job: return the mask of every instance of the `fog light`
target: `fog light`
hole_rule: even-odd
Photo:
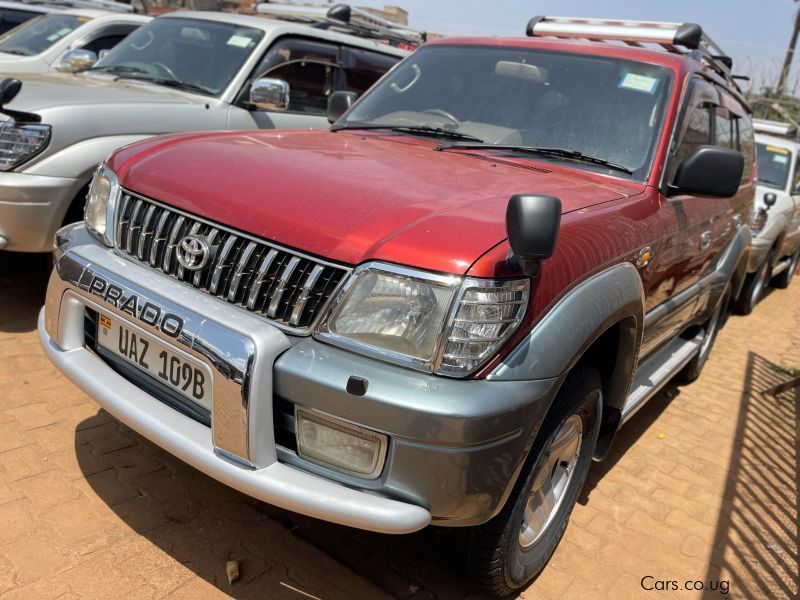
[[[379,476],[383,467],[388,443],[385,435],[301,408],[295,408],[295,423],[298,454],[303,458],[343,472],[367,478],[373,479]]]

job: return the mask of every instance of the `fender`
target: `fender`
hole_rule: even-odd
[[[740,293],[747,274],[750,250],[752,241],[751,232],[748,226],[742,225],[738,229],[718,260],[716,268],[712,276],[712,283],[714,302],[711,303],[712,307],[723,290],[726,284],[730,281],[732,286],[732,298],[736,298]]]
[[[533,328],[530,332],[510,354],[486,379],[498,381],[521,381],[560,377],[574,367],[590,346],[614,325],[620,324],[619,353],[605,391],[605,404],[621,409],[629,390],[637,362],[644,326],[644,291],[639,273],[632,264],[625,262],[609,268],[583,281],[567,293]]]
[[[65,147],[30,166],[24,172],[36,175],[85,179],[87,183],[99,163],[103,161],[115,150],[123,146],[151,137],[151,134],[128,134],[90,138]]]

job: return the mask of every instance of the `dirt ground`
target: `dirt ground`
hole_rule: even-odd
[[[50,366],[39,347],[35,326],[47,282],[42,258],[0,252],[0,597],[5,599],[142,598],[353,598],[476,599],[484,596],[445,569],[438,560],[435,528],[399,538],[377,535],[327,524],[259,503],[204,476],[164,452],[108,415]],[[800,365],[800,277],[789,290],[772,292],[749,318],[731,317],[700,380],[688,387],[669,386],[636,415],[622,431],[608,460],[595,464],[562,543],[543,575],[520,596],[527,598],[798,598],[798,389],[774,397],[762,391],[788,380]],[[230,586],[225,573],[226,560],[239,560],[242,578]]]

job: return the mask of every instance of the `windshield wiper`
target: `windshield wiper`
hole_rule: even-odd
[[[344,130],[362,129],[367,130],[386,130],[432,137],[443,137],[451,139],[478,143],[483,145],[483,140],[474,136],[438,127],[370,124],[360,124],[354,123],[330,128],[334,132]]]
[[[144,77],[132,75],[128,76],[122,75],[116,78],[118,79],[128,79],[151,82],[160,85],[191,91],[202,93],[208,95],[215,95],[215,91],[200,85],[180,80],[174,79],[154,77]],[[140,72],[147,73],[143,70],[140,70]]]
[[[105,65],[101,66],[94,66],[81,69],[76,72],[102,71],[112,73],[146,73],[147,71],[139,67],[124,65]]]
[[[30,56],[33,54],[32,53],[18,49],[10,49],[8,50],[2,50],[2,52],[9,54],[20,56]]]
[[[584,154],[576,150],[556,148],[508,145],[480,144],[470,144],[455,143],[451,144],[443,144],[435,149],[439,151],[444,151],[454,149],[479,149],[508,151],[550,157],[562,158],[604,166],[628,174],[633,174],[633,171],[627,167],[602,158]]]

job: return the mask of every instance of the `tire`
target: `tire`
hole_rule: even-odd
[[[738,315],[749,315],[761,299],[770,282],[770,278],[772,262],[772,254],[771,252],[759,267],[757,271],[748,275],[740,293],[734,305],[734,309]]]
[[[778,275],[772,280],[771,285],[778,289],[784,289],[789,286],[797,270],[800,259],[800,249],[792,256],[789,268]]]
[[[539,431],[519,480],[502,511],[486,524],[454,532],[461,535],[462,548],[452,549],[466,564],[462,570],[477,585],[493,595],[506,596],[531,582],[544,568],[561,540],[573,508],[587,475],[598,436],[602,403],[602,390],[599,372],[593,368],[583,367],[575,370],[567,377]],[[554,508],[548,512],[545,505],[533,497],[542,498],[544,488],[549,485]],[[572,456],[572,449],[577,443],[576,455]],[[540,491],[538,495],[533,494],[534,486]],[[567,457],[571,457],[569,466],[565,466]],[[529,507],[529,498],[534,499]]]
[[[707,324],[703,340],[700,351],[692,359],[677,376],[678,380],[682,383],[687,384],[691,383],[698,379],[709,357],[718,333],[724,325],[727,319],[731,293],[730,283],[723,292],[712,315]]]

